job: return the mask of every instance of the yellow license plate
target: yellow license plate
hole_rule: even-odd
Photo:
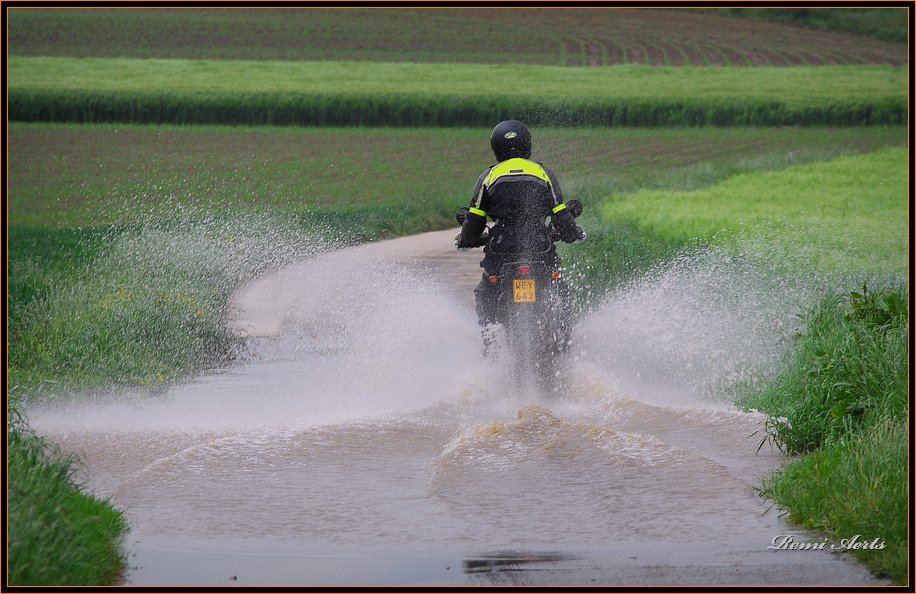
[[[513,284],[514,302],[536,302],[536,288],[534,279],[514,279]]]

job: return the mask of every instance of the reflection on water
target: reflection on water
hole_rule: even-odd
[[[541,552],[504,551],[496,553],[480,555],[462,560],[462,570],[471,577],[471,583],[478,583],[482,585],[505,586],[533,586],[537,584],[535,572],[565,560],[575,559],[575,557],[563,553]]]

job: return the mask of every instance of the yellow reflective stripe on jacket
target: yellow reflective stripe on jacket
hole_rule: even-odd
[[[484,211],[475,207],[468,208],[470,213],[480,216],[485,217],[487,216],[487,212]]]
[[[560,212],[565,209],[566,209],[566,205],[565,203],[561,203],[552,209],[552,212],[555,214]]]
[[[505,176],[522,175],[532,176],[540,179],[550,185],[550,179],[543,167],[536,163],[522,158],[512,158],[497,164],[490,172],[483,184],[485,187],[489,187],[498,179]]]

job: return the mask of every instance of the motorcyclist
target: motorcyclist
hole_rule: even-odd
[[[552,172],[540,163],[531,160],[531,133],[524,124],[516,120],[506,120],[498,124],[491,133],[490,144],[498,162],[481,173],[476,183],[468,212],[465,217],[457,243],[458,249],[467,249],[484,245],[484,257],[480,264],[484,272],[475,292],[476,308],[480,325],[485,328],[496,321],[498,287],[487,279],[499,273],[501,264],[522,253],[541,253],[548,265],[559,271],[560,260],[545,221],[548,216],[552,218],[553,225],[563,242],[574,243],[584,240],[586,236],[566,207],[558,181]],[[496,221],[486,237],[480,237],[486,228],[487,216]],[[561,281],[561,291],[566,292],[565,281]]]

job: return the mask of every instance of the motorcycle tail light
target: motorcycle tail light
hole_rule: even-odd
[[[494,276],[487,277],[490,283],[495,283],[498,281],[498,277],[494,275]]]
[[[561,276],[560,272],[558,271],[554,271],[552,274],[553,281],[554,280],[558,280]]]
[[[527,266],[520,266],[519,269],[519,273],[523,275],[528,275],[531,269]]]

